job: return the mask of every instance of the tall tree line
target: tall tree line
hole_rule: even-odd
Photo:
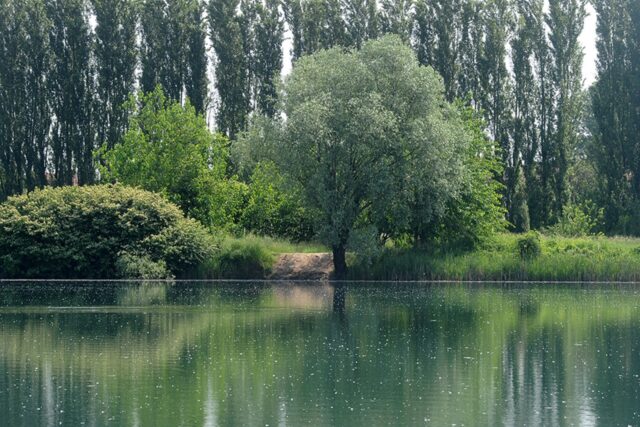
[[[431,66],[442,75],[447,99],[463,98],[483,113],[488,131],[500,148],[504,169],[504,198],[510,220],[518,230],[551,225],[560,218],[567,200],[566,177],[572,150],[579,136],[582,113],[582,49],[578,41],[584,25],[586,0],[551,0],[545,8],[545,0],[460,0],[366,1],[344,0],[339,3],[309,0],[286,0],[285,16],[293,38],[292,58],[336,45],[357,49],[365,39],[392,32],[412,45],[421,63]]]
[[[51,103],[48,95],[49,89],[49,75],[53,64],[49,38],[52,21],[47,15],[44,4],[36,0],[27,0],[19,2],[11,0],[1,0],[0,5],[0,196],[18,193],[46,185],[46,170],[49,147],[49,130],[51,123]]]
[[[215,87],[217,94],[217,108],[216,121],[217,129],[234,139],[238,132],[245,130],[249,114],[254,111],[270,116],[275,115],[277,110],[276,87],[283,65],[282,47],[284,35],[284,17],[279,0],[221,0],[209,2],[208,11],[210,32],[214,54],[215,72]]]
[[[254,110],[267,115],[276,115],[276,85],[281,68],[284,17],[279,0],[226,0],[205,2],[200,0],[0,0],[0,117],[0,199],[47,185],[89,184],[96,179],[93,151],[99,146],[116,144],[126,129],[128,121],[127,100],[138,89],[150,91],[160,84],[169,98],[191,103],[198,113],[204,114],[213,106],[217,111],[217,128],[232,137],[245,128],[248,114]],[[209,89],[209,68],[212,58],[216,69],[215,98]]]
[[[640,206],[640,3],[634,0],[594,0],[594,6],[597,12],[598,54],[598,78],[591,90],[591,100],[593,107],[593,119],[591,128],[594,138],[591,149],[598,172],[601,177],[601,195],[604,201],[606,221],[608,232],[640,234],[640,220],[637,213]]]
[[[587,97],[582,89],[582,48],[578,42],[585,18],[585,0],[108,0],[0,0],[0,48],[4,60],[0,64],[0,195],[4,197],[48,184],[90,183],[95,179],[92,150],[101,144],[115,144],[126,129],[129,114],[123,104],[136,89],[148,91],[160,84],[169,98],[191,102],[199,113],[213,112],[215,128],[233,139],[246,128],[252,114],[278,115],[277,86],[283,66],[284,37],[291,37],[291,60],[334,46],[358,49],[364,41],[393,32],[412,47],[421,63],[432,67],[442,75],[447,100],[463,99],[484,115],[488,133],[497,141],[503,163],[504,202],[516,230],[545,227],[560,219],[569,200],[568,175],[579,145],[591,133],[593,140],[586,151],[600,176],[600,203],[607,206],[606,217],[611,230],[631,231],[631,212],[640,203],[639,84],[639,2],[632,0],[592,0],[598,17],[598,80]],[[588,130],[582,121],[588,104],[594,106]]]

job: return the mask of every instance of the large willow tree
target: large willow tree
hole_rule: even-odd
[[[391,232],[422,229],[425,224],[442,213],[450,200],[460,194],[464,175],[464,159],[472,138],[456,109],[445,101],[442,80],[432,68],[420,66],[411,49],[396,36],[388,36],[378,40],[366,42],[359,51],[347,52],[339,48],[321,51],[313,55],[300,58],[285,82],[282,96],[285,119],[263,121],[249,133],[243,148],[255,157],[267,156],[277,163],[283,173],[303,188],[307,204],[317,215],[317,230],[321,239],[332,248],[336,277],[344,277],[346,270],[345,251],[355,230],[365,228]]]

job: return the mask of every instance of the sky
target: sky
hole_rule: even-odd
[[[585,22],[585,27],[580,40],[584,49],[583,75],[585,87],[589,87],[596,79],[596,62],[597,58],[596,43],[596,15],[593,7],[589,4],[587,8],[588,15]]]

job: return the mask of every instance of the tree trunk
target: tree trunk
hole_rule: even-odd
[[[346,254],[345,245],[342,243],[332,247],[333,256],[334,272],[334,278],[337,280],[345,280],[347,271],[346,258]]]

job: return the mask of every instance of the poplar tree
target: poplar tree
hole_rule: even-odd
[[[163,76],[164,72],[168,67],[168,58],[166,54],[169,48],[166,39],[163,34],[166,29],[166,25],[167,21],[165,4],[165,0],[144,0],[141,7],[141,42],[140,55],[142,70],[140,82],[141,87],[144,92],[150,92],[154,90],[156,86],[163,83]],[[171,97],[175,97],[175,93],[170,93],[169,88],[164,87],[165,94]]]
[[[241,25],[241,20],[237,15],[236,11],[239,5],[239,0],[219,0],[209,2],[208,13],[211,39],[215,55],[215,85],[217,92],[217,109],[216,122],[218,131],[227,135],[230,139],[234,139],[237,133],[245,129],[248,112],[247,90],[249,75]]]
[[[552,66],[552,78],[556,103],[553,116],[555,127],[553,135],[553,142],[550,150],[553,175],[553,186],[554,202],[552,206],[552,222],[560,218],[566,201],[566,180],[570,151],[576,146],[583,109],[582,100],[582,77],[583,49],[580,43],[579,38],[584,27],[586,0],[550,0],[547,18],[550,44],[553,61]]]
[[[527,185],[529,213],[532,228],[539,228],[550,223],[552,202],[553,202],[553,176],[552,153],[554,121],[555,96],[553,82],[551,50],[549,44],[545,19],[544,0],[536,0],[529,3],[530,22],[533,39],[534,71],[536,78],[536,88],[535,111],[536,125],[539,141],[539,153],[534,152],[530,153],[533,159],[538,159],[537,163],[527,168]],[[536,168],[539,170],[534,174]]]
[[[51,69],[51,56],[49,48],[49,28],[51,24],[47,17],[43,2],[39,0],[1,0],[0,5],[0,55],[3,59],[0,63],[0,201],[10,195],[44,186],[46,182],[46,154],[51,116],[48,94],[47,80]]]
[[[416,6],[415,20],[418,40],[416,44],[420,59],[426,64],[431,66],[443,77],[446,97],[450,102],[458,96],[458,78],[460,70],[459,55],[459,48],[461,40],[460,23],[460,14],[463,0],[420,0]]]
[[[593,4],[597,14],[597,22],[598,78],[591,91],[595,125],[592,131],[594,138],[592,148],[594,160],[602,180],[602,187],[605,204],[605,221],[609,232],[640,234],[640,225],[635,219],[639,196],[640,167],[639,163],[640,141],[640,109],[638,95],[640,88],[640,62],[638,51],[640,47],[640,7],[636,2],[629,0],[596,0]]]
[[[93,11],[96,20],[95,37],[95,47],[97,91],[98,106],[97,111],[100,117],[96,124],[98,136],[97,144],[101,146],[106,143],[110,149],[119,141],[126,129],[128,120],[127,111],[123,106],[134,89],[137,54],[136,37],[137,13],[133,0],[92,0]]]
[[[342,5],[348,41],[348,45],[360,49],[363,43],[368,40],[377,38],[380,33],[380,18],[378,13],[376,0],[342,0]]]
[[[413,48],[416,53],[418,61],[423,65],[429,65],[435,63],[435,50],[436,36],[435,21],[436,17],[435,13],[434,0],[416,0],[413,27]]]
[[[414,0],[380,0],[380,15],[381,29],[383,34],[394,34],[400,36],[405,43],[409,43],[412,33]]]
[[[198,114],[204,114],[208,106],[209,99],[208,92],[208,82],[207,71],[208,63],[206,43],[206,24],[204,12],[204,3],[200,0],[192,0],[188,3],[187,36],[187,69],[185,81],[185,93]]]
[[[52,167],[55,185],[70,185],[77,181],[80,185],[94,182],[95,172],[93,164],[93,151],[95,147],[96,122],[95,105],[94,66],[92,66],[91,51],[93,40],[87,17],[87,5],[84,0],[47,0],[47,12],[52,24],[50,28],[50,45],[52,53],[55,57],[55,65],[49,77],[51,101],[55,118],[52,129]]]
[[[510,155],[514,170],[513,174],[509,177],[511,181],[507,187],[512,190],[509,199],[513,201],[509,219],[517,231],[527,231],[530,224],[530,218],[527,194],[535,188],[536,178],[536,168],[539,140],[537,131],[536,112],[535,106],[537,89],[533,66],[534,62],[534,44],[536,40],[536,16],[528,0],[519,0],[517,4],[518,12],[518,19],[515,36],[511,44],[514,80],[513,85],[513,147]]]
[[[477,98],[481,93],[479,69],[483,52],[484,40],[484,31],[482,19],[482,4],[473,0],[418,0],[415,5],[414,22],[414,48],[421,63],[435,68],[443,78],[445,86],[445,92],[448,100],[452,101],[457,98],[463,98],[477,105]]]
[[[326,49],[336,46],[344,46],[348,44],[349,38],[343,17],[340,0],[284,0],[283,5],[286,20],[293,37],[292,57],[294,61],[304,55],[311,54],[322,49]]]
[[[483,3],[475,0],[465,0],[462,5],[460,21],[460,36],[458,60],[459,64],[458,89],[457,97],[471,100],[474,105],[477,106],[481,92],[481,87],[479,69],[479,63],[484,53],[484,35],[482,24]]]
[[[284,20],[280,13],[278,0],[267,0],[263,3],[257,3],[257,21],[255,33],[255,43],[254,47],[255,55],[254,81],[255,87],[255,109],[260,113],[269,117],[274,117],[277,112],[277,83],[279,79],[283,63],[282,52],[282,45],[284,34]]]
[[[489,132],[492,137],[500,145],[505,175],[503,181],[507,185],[514,181],[510,179],[514,170],[513,160],[511,156],[511,117],[510,76],[507,67],[507,45],[511,36],[511,30],[514,18],[513,4],[511,0],[492,0],[486,6],[483,17],[485,38],[482,56],[479,61],[479,68],[481,91],[479,95],[480,103],[485,113],[485,118],[489,126]],[[512,188],[506,188],[507,197],[512,192]],[[509,209],[509,200],[507,199],[507,209]]]
[[[205,39],[206,35],[202,5],[199,0],[144,0],[141,13],[141,60],[142,68],[141,87],[146,92],[152,92],[157,85],[161,85],[165,93],[170,99],[181,101],[188,95],[199,114],[204,111],[207,95],[207,82],[206,71],[207,67]]]

